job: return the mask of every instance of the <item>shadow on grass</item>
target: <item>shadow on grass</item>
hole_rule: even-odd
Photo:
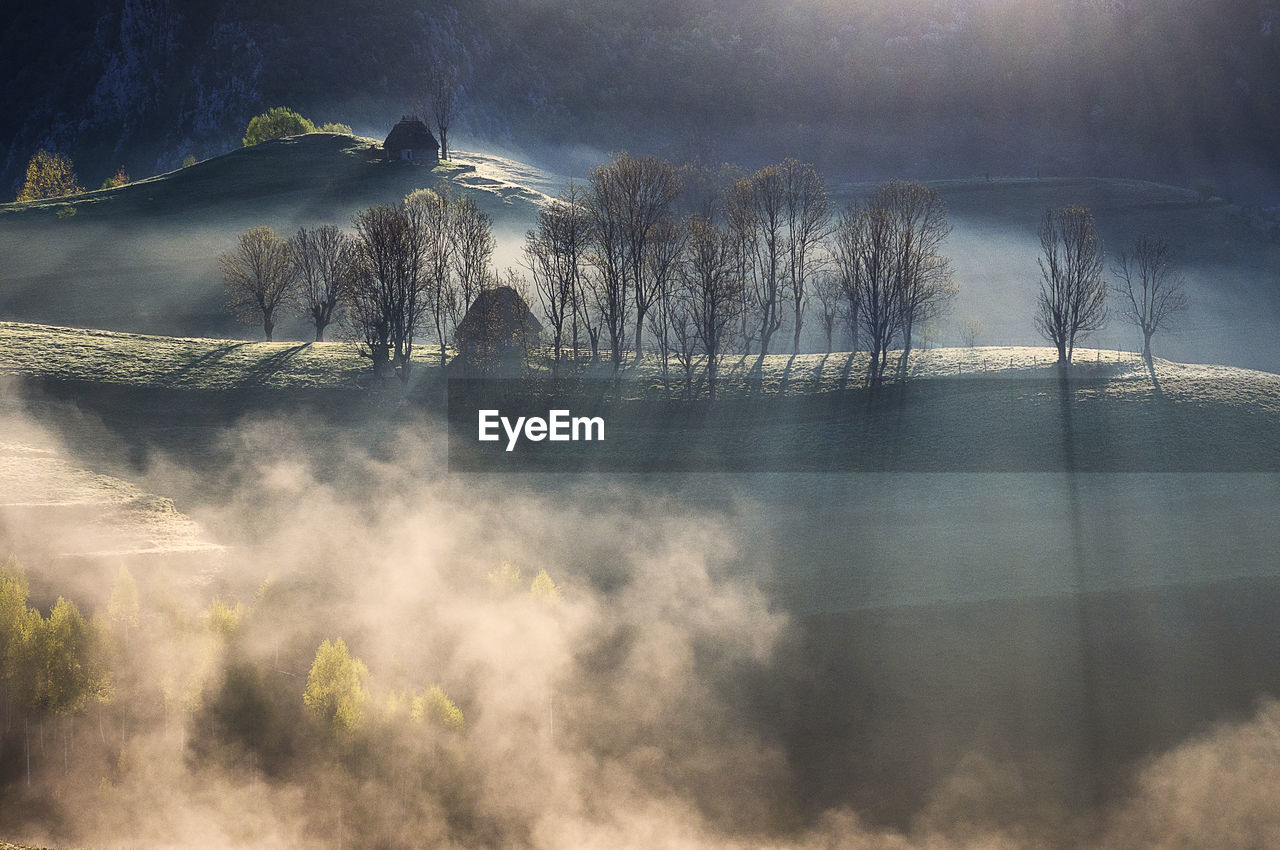
[[[797,356],[793,353],[788,359],[780,381],[779,388],[779,393],[786,393],[790,386],[792,370]]]
[[[308,342],[298,344],[261,359],[245,370],[244,376],[235,384],[239,388],[247,388],[264,386],[270,378],[280,372],[293,357],[313,344]]]
[[[220,345],[215,349],[188,361],[174,370],[175,377],[181,378],[199,370],[215,364],[235,350],[251,344],[251,343],[243,341],[241,342],[230,342]]]
[[[1152,382],[1156,399],[1164,400],[1164,394],[1158,377],[1154,368],[1154,363],[1152,358],[1144,358],[1148,373]]]
[[[841,391],[848,389],[849,380],[851,376],[856,352],[850,351],[848,354],[842,369],[839,385]]]

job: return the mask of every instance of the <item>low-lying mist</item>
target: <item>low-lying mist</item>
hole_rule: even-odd
[[[221,433],[218,457],[231,459],[215,476],[174,456],[154,456],[141,484],[171,494],[226,550],[201,566],[184,557],[58,559],[56,543],[26,560],[34,605],[47,612],[57,594],[71,594],[101,632],[111,688],[78,712],[45,716],[8,703],[0,763],[0,827],[6,837],[59,845],[129,846],[584,847],[793,847],[1266,846],[1279,838],[1276,707],[1252,703],[1267,687],[1228,665],[1238,697],[1208,713],[1177,690],[1137,699],[1110,677],[1111,664],[1185,668],[1194,679],[1206,653],[1234,645],[1158,614],[1160,601],[1105,614],[1108,596],[1064,604],[1097,627],[1085,640],[1107,644],[1107,616],[1150,629],[1135,660],[1097,646],[1064,646],[1054,623],[1062,610],[1024,598],[951,616],[948,606],[876,609],[852,625],[779,601],[767,511],[784,490],[727,485],[716,499],[690,499],[677,486],[641,477],[449,476],[441,466],[444,439],[425,422],[392,430],[371,444],[307,419],[263,418]],[[350,698],[347,712],[308,706],[318,647],[341,640],[353,662],[325,680]],[[1188,741],[1143,734],[1140,707],[1216,719]],[[812,582],[840,564],[856,573],[872,552],[850,531],[845,550],[809,567]],[[1272,634],[1249,611],[1232,610],[1240,640]],[[137,582],[137,620],[120,613],[125,573]],[[39,539],[39,514],[25,514],[21,539]],[[918,496],[926,478],[907,476],[899,498]],[[9,428],[12,440],[57,439]],[[795,564],[815,553],[793,539]],[[0,527],[0,541],[11,546],[19,529]],[[1011,618],[1016,646],[1001,640]],[[1109,650],[1134,651],[1125,637]]]

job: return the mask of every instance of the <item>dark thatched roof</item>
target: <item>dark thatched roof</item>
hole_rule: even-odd
[[[483,290],[476,298],[457,327],[457,336],[464,339],[509,340],[525,343],[536,341],[542,330],[541,324],[532,313],[523,298],[509,285]]]
[[[426,125],[416,117],[405,116],[394,126],[383,145],[384,150],[391,152],[396,152],[407,149],[418,150],[439,150],[439,143]]]
[[[522,297],[511,287],[501,286],[493,289],[487,289],[479,294],[456,329],[455,340],[460,362],[464,369],[488,372],[513,365],[523,359],[530,347],[537,344],[543,329]]]

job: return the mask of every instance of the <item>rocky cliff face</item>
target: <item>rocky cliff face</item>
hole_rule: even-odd
[[[22,66],[7,76],[14,100],[27,108],[3,117],[0,139],[5,145],[0,171],[4,186],[13,189],[31,152],[43,146],[73,153],[85,184],[94,187],[106,171],[122,164],[135,176],[144,176],[176,165],[188,152],[202,156],[223,149],[227,131],[262,94],[258,85],[262,59],[244,25],[212,9],[164,0],[98,0],[78,12],[68,7],[34,20],[32,37],[24,40],[22,32],[10,32],[7,41],[16,48],[7,61]]]

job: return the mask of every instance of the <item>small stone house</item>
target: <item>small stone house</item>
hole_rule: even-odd
[[[414,164],[433,165],[439,162],[439,143],[424,122],[414,116],[404,116],[393,128],[384,143],[383,148],[387,161],[400,161]]]

